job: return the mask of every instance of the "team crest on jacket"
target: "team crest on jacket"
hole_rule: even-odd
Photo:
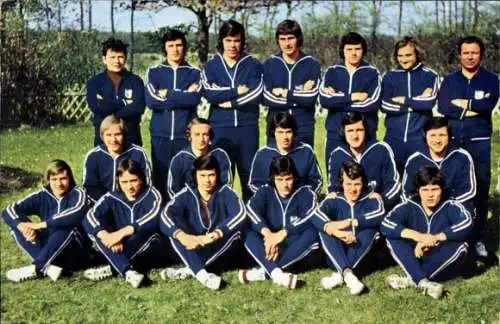
[[[133,91],[132,89],[125,89],[125,98],[128,99],[132,99]]]
[[[474,99],[479,100],[483,99],[484,97],[484,91],[482,90],[476,90],[474,94]]]

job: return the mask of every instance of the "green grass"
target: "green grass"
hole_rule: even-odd
[[[121,277],[97,283],[85,281],[80,272],[53,283],[45,279],[16,284],[5,281],[5,270],[29,263],[29,258],[18,250],[7,231],[7,227],[2,223],[0,227],[1,285],[1,323],[44,323],[145,322],[182,323],[197,322],[218,323],[222,322],[251,323],[301,323],[313,320],[319,323],[346,322],[395,322],[486,323],[499,321],[500,305],[500,274],[497,268],[491,268],[484,274],[465,280],[455,280],[445,284],[448,293],[446,298],[436,301],[413,290],[393,291],[386,287],[384,280],[388,274],[401,272],[395,267],[373,273],[363,278],[370,292],[358,297],[350,297],[345,288],[332,291],[322,291],[319,287],[320,278],[330,272],[326,267],[300,273],[299,278],[305,282],[304,286],[294,291],[287,291],[267,281],[244,286],[238,283],[236,270],[223,273],[223,279],[229,283],[221,292],[211,292],[193,280],[162,282],[157,271],[150,273],[152,285],[136,290],[125,284]],[[91,125],[59,126],[48,129],[35,129],[27,128],[5,131],[0,135],[1,146],[0,165],[4,167],[18,168],[15,174],[21,179],[25,171],[31,176],[41,174],[49,161],[55,158],[65,159],[72,167],[78,182],[81,181],[83,156],[91,147],[93,133]],[[498,252],[498,233],[499,197],[496,193],[491,205],[495,217],[490,217],[490,223],[497,225],[489,229],[487,242],[490,248]],[[324,174],[324,133],[323,120],[319,120],[316,129],[316,152]],[[498,173],[496,164],[500,155],[499,118],[495,122],[496,135],[493,140],[493,173],[492,190],[495,186]],[[37,187],[19,189],[12,193],[0,193],[0,209],[4,209],[8,203],[24,196]],[[148,155],[150,150],[149,133],[145,122],[143,128],[143,138]],[[266,140],[262,135],[261,144]]]

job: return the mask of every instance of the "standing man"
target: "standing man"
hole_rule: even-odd
[[[189,144],[185,136],[186,126],[197,114],[197,107],[201,99],[200,70],[188,64],[185,60],[185,55],[187,51],[187,42],[184,34],[176,29],[165,32],[162,39],[162,50],[166,59],[163,63],[148,69],[145,96],[147,105],[153,112],[150,124],[152,165],[153,169],[153,184],[160,192],[165,203],[168,199],[167,190],[167,176],[169,166],[174,155]]]
[[[384,140],[390,145],[395,154],[398,171],[402,172],[405,163],[409,156],[417,151],[424,151],[425,145],[422,136],[423,126],[432,115],[432,110],[436,103],[439,79],[437,73],[423,65],[424,53],[415,40],[407,36],[395,43],[393,58],[398,64],[397,68],[384,75],[382,86],[382,111],[386,113],[385,123],[386,133]]]
[[[241,24],[233,20],[227,20],[222,25],[219,32],[218,43],[217,47],[219,52],[214,57],[206,63],[202,78],[205,97],[210,104],[210,114],[209,119],[214,131],[214,145],[223,148],[230,156],[233,166],[237,166],[244,200],[246,201],[251,197],[251,192],[247,185],[253,156],[258,149],[259,137],[258,121],[259,115],[259,105],[263,88],[262,73],[262,67],[259,61],[243,51],[245,46],[245,30]]]
[[[491,174],[491,141],[492,125],[491,116],[499,97],[499,77],[481,67],[481,61],[484,56],[485,46],[481,39],[475,36],[467,36],[459,40],[458,49],[460,64],[460,69],[445,77],[441,86],[439,97],[439,111],[450,119],[451,134],[455,145],[462,147],[470,153],[474,161],[477,183],[477,193],[475,198],[476,216],[472,238],[477,255],[485,258],[488,254],[483,242],[486,224],[488,208],[488,196]]]
[[[106,70],[96,75],[89,80],[87,84],[87,91],[86,96],[88,105],[93,114],[93,122],[95,129],[94,146],[102,144],[100,133],[100,125],[103,119],[112,114],[125,121],[128,131],[128,140],[137,145],[142,146],[142,141],[140,129],[140,125],[141,117],[145,109],[144,96],[144,84],[140,77],[134,74],[126,69],[127,49],[128,45],[117,39],[111,38],[102,43],[102,57]]]
[[[320,80],[320,64],[311,56],[300,51],[303,41],[303,34],[300,26],[296,21],[287,19],[281,22],[277,27],[275,36],[280,52],[272,56],[264,62],[264,102],[269,108],[267,123],[269,127],[276,113],[286,111],[295,118],[299,127],[297,131],[298,140],[314,147],[314,122],[315,106]]]
[[[325,160],[334,149],[342,144],[342,140],[340,135],[341,123],[345,112],[359,112],[364,114],[368,123],[368,138],[375,140],[378,121],[377,115],[380,104],[380,94],[381,90],[380,81],[380,75],[378,70],[363,59],[367,53],[367,42],[359,33],[351,32],[342,36],[339,48],[340,61],[327,69],[322,83],[319,90],[321,107],[328,109],[328,115],[325,125],[327,132],[327,138],[325,152]]]

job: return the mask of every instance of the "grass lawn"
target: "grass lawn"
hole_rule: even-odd
[[[29,258],[19,251],[2,221],[0,226],[1,266],[0,282],[1,286],[1,323],[73,323],[118,322],[211,323],[229,322],[240,323],[301,323],[312,321],[320,323],[381,322],[425,323],[432,322],[487,323],[500,321],[500,273],[497,268],[491,268],[481,275],[465,280],[455,280],[445,284],[447,292],[446,298],[436,301],[414,290],[394,291],[385,286],[385,276],[394,273],[402,273],[396,266],[366,275],[362,280],[370,290],[359,297],[351,297],[345,288],[324,292],[319,286],[320,278],[331,272],[325,267],[301,273],[298,278],[306,284],[294,291],[288,291],[267,281],[244,286],[238,283],[236,270],[223,273],[223,278],[228,284],[225,289],[217,292],[210,291],[193,280],[164,282],[160,279],[158,271],[153,271],[149,276],[153,284],[135,291],[119,277],[97,283],[84,280],[80,272],[53,283],[48,278],[18,284],[5,281],[5,271],[10,268],[29,264]],[[59,126],[48,129],[24,129],[4,131],[0,136],[1,149],[0,162],[2,169],[15,175],[13,179],[6,183],[4,174],[0,175],[0,211],[9,203],[23,197],[40,185],[37,181],[49,161],[55,158],[65,159],[72,167],[78,182],[81,182],[83,157],[91,147],[93,132],[91,125]],[[498,178],[497,162],[500,157],[500,138],[498,134],[500,118],[495,119],[495,135],[493,139],[491,207],[487,244],[490,249],[498,253],[498,242],[499,194],[493,192]],[[319,120],[316,129],[316,152],[324,174],[324,133],[323,120]],[[146,151],[150,153],[149,132],[144,122],[143,135]]]

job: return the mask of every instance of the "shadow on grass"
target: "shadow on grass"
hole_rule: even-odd
[[[1,165],[0,168],[0,195],[9,194],[19,190],[32,187],[42,179],[42,174],[32,172],[28,172],[20,168]]]
[[[490,196],[489,203],[489,210],[491,213],[491,217],[487,221],[485,239],[485,243],[487,246],[489,251],[493,251],[497,252],[500,247],[500,233],[499,235],[500,227],[500,193],[497,192]]]

